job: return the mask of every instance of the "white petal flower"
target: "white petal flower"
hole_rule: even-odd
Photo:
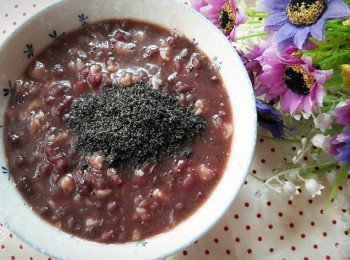
[[[305,182],[305,187],[306,189],[310,194],[313,198],[317,195],[321,195],[321,192],[325,187],[319,183],[318,182],[317,180],[313,179],[307,179]]]
[[[321,134],[316,134],[312,139],[312,143],[315,147],[323,149],[325,151],[327,151],[329,149],[330,145],[329,140],[330,142],[330,138],[325,136]]]
[[[301,187],[299,186],[298,186],[291,182],[287,181],[283,183],[282,190],[285,194],[289,195],[290,199],[292,200],[294,196],[299,195],[300,193],[298,189]]]
[[[315,127],[320,129],[322,133],[323,132],[327,130],[327,129],[331,129],[332,120],[330,115],[326,113],[320,113],[314,120]]]

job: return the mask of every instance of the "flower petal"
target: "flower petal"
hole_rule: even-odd
[[[226,1],[224,0],[205,0],[209,5],[214,6],[212,7],[216,10],[220,10],[222,6]]]
[[[211,20],[218,20],[218,11],[214,9],[211,5],[206,5],[208,6],[205,6],[201,8],[200,9],[200,13],[206,17],[207,18]]]
[[[328,3],[327,9],[323,15],[324,19],[334,19],[345,18],[349,16],[350,16],[350,10],[346,3],[345,3],[341,0],[330,0]]]
[[[274,13],[269,16],[263,20],[265,21],[263,22],[265,26],[273,26],[277,25],[282,26],[287,22],[288,22],[287,18],[286,13],[285,11],[281,11],[283,12]]]
[[[272,13],[277,12],[285,10],[286,7],[289,1],[290,0],[261,0],[260,2],[259,0],[256,6],[257,10]]]
[[[292,99],[289,110],[290,110],[290,114],[293,115],[296,113],[303,100],[304,96],[300,95],[294,94],[294,97]]]
[[[303,49],[303,47],[305,44],[307,39],[310,32],[310,28],[308,27],[303,27],[303,28],[298,30],[294,36],[294,42],[296,46],[300,49]]]
[[[297,27],[292,25],[288,22],[289,23],[284,24],[274,35],[273,37],[274,41],[278,43],[286,40],[293,37],[297,31],[298,28]]]
[[[325,20],[322,18],[320,18],[315,24],[311,25],[311,28],[310,32],[313,37],[320,41],[322,41],[324,37],[324,32]]]
[[[190,0],[190,4],[192,8],[193,8],[197,11],[199,12],[200,8],[206,5],[207,5],[205,1],[203,0]]]

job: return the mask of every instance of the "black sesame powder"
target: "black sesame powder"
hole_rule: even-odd
[[[177,98],[153,89],[150,85],[142,83],[136,83],[129,87],[117,85],[103,87],[100,91],[75,100],[71,106],[69,126],[73,138],[74,146],[81,155],[88,156],[96,152],[102,152],[107,158],[110,166],[124,166],[135,167],[146,162],[155,161],[173,153],[183,142],[201,134],[207,126],[204,119],[195,115],[191,108],[178,104]]]

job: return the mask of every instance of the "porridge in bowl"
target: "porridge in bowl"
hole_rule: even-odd
[[[210,195],[224,172],[229,155],[233,136],[232,113],[228,96],[219,74],[206,55],[187,39],[155,25],[132,20],[108,20],[86,26],[79,30],[62,36],[37,56],[18,81],[16,91],[12,96],[4,117],[4,142],[10,173],[18,189],[31,207],[43,218],[61,230],[86,239],[106,243],[121,243],[140,240],[169,230],[195,212]]]

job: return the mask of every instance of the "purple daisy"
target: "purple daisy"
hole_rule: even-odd
[[[229,40],[236,41],[236,29],[239,25],[244,23],[247,19],[247,17],[241,9],[237,7],[236,0],[190,0],[190,3],[193,8],[207,18],[227,36]]]
[[[338,135],[333,137],[330,141],[330,147],[329,154],[335,158],[341,165],[345,165],[350,163],[350,130],[346,132],[341,133]]]
[[[350,99],[348,100],[347,100],[345,105],[340,107],[335,110],[335,122],[339,124],[341,124],[345,126],[349,129],[350,129]]]
[[[322,105],[324,93],[323,86],[324,82],[332,76],[332,71],[326,71],[315,69],[310,58],[301,56],[296,47],[289,47],[283,52],[279,52],[276,45],[272,45],[271,47],[267,48],[259,58],[262,69],[262,73],[255,80],[260,84],[256,91],[256,95],[265,95],[265,100],[268,102],[275,100],[280,100],[282,112],[288,112],[293,116],[301,111],[307,119],[313,110],[315,110]]]
[[[281,113],[272,106],[262,100],[256,99],[257,115],[259,125],[264,128],[270,131],[273,136],[279,138],[283,137],[284,133],[284,129],[283,118],[282,113]]]
[[[273,36],[274,41],[277,43],[280,49],[284,49],[294,43],[299,49],[304,49],[310,37],[313,37],[318,40],[322,41],[324,38],[324,29],[325,21],[329,19],[340,19],[350,16],[350,11],[348,6],[341,0],[261,0],[258,4],[257,8],[262,11],[266,12],[270,14],[264,21],[265,29],[268,32],[275,32]]]

